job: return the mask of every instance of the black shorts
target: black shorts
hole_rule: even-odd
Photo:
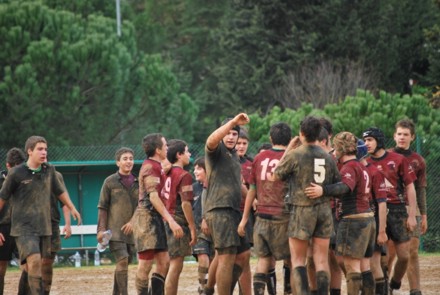
[[[12,259],[12,255],[14,252],[17,253],[17,249],[14,237],[10,236],[10,232],[11,226],[10,224],[6,225],[0,225],[0,233],[2,233],[5,239],[2,246],[0,246],[0,261],[8,261]]]
[[[133,234],[135,241],[135,246],[138,252],[143,252],[147,250],[151,250],[168,251],[167,241],[164,223],[162,218],[160,214],[153,210],[146,209],[142,208],[137,208],[134,214],[133,219]]]
[[[410,234],[411,234],[407,227],[407,223],[408,215],[406,207],[404,204],[397,204],[399,205],[391,204],[387,204],[388,211],[387,218],[387,223],[386,232],[389,239],[397,243],[401,242],[405,242],[409,241],[411,237]]]
[[[366,218],[342,218],[339,224],[336,240],[336,246],[335,253],[339,256],[346,256],[359,259],[372,257],[374,248],[376,227],[374,217],[368,217]]]

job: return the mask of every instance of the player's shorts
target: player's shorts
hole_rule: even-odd
[[[26,263],[27,257],[33,254],[40,254],[42,258],[46,258],[51,259],[51,236],[34,236],[28,235],[26,236],[21,236],[15,237],[16,242],[19,254],[19,258],[22,264]]]
[[[388,211],[387,218],[387,223],[386,232],[389,239],[395,242],[405,242],[410,240],[410,232],[407,228],[407,222],[408,214],[406,208],[404,204],[387,204]]]
[[[416,219],[417,223],[415,229],[411,232],[410,233],[410,237],[420,238],[421,234],[421,227],[422,217],[420,216],[416,216]]]
[[[134,214],[133,219],[133,234],[135,242],[135,246],[138,252],[142,252],[148,250],[152,250],[167,251],[167,242],[165,228],[164,223],[160,214],[155,211],[143,208],[137,208]]]
[[[214,255],[214,250],[212,246],[212,242],[209,240],[203,239],[205,238],[198,237],[197,242],[192,248],[192,252],[193,256],[197,257],[197,255],[204,254],[208,255],[209,257],[213,257]]]
[[[58,224],[54,224],[52,226],[51,246],[51,252],[54,253],[55,253],[61,250],[61,239],[59,226]]]
[[[222,208],[216,209],[210,211],[205,214],[206,219],[211,235],[214,247],[218,252],[220,254],[239,254],[250,249],[250,245],[246,238],[239,236],[237,231],[239,223],[241,220],[241,213],[232,209],[226,208]]]
[[[170,258],[183,257],[191,255],[192,251],[190,244],[191,240],[191,236],[189,228],[185,225],[179,224],[182,228],[183,232],[183,237],[178,239],[174,236],[172,231],[168,223],[165,223],[166,235],[167,237],[168,251]]]
[[[0,233],[2,233],[5,239],[2,246],[0,246],[0,261],[8,261],[12,259],[12,255],[15,250],[16,252],[16,245],[15,238],[11,236],[10,237],[10,233],[11,225],[9,224],[7,225],[0,225]]]
[[[123,259],[128,258],[128,262],[131,263],[133,258],[136,254],[136,249],[134,245],[135,244],[129,244],[125,242],[119,241],[110,241],[109,243],[109,247],[110,251],[114,256],[116,261],[122,260]]]
[[[375,241],[376,233],[374,217],[365,217],[363,218],[343,218],[340,220],[336,239],[336,245],[335,254],[339,256],[346,256],[359,259],[372,257]]]
[[[320,203],[313,206],[302,206],[290,205],[290,217],[288,231],[288,237],[295,238],[302,240],[308,240],[314,237],[326,239],[330,238],[333,231],[333,225],[332,212],[329,202]]]
[[[266,257],[271,256],[275,258],[275,260],[282,260],[290,257],[290,252],[287,232],[289,221],[289,215],[273,217],[271,219],[267,218],[271,216],[256,216],[256,220],[254,228],[254,253],[259,257]]]

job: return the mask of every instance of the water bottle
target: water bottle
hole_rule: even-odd
[[[107,247],[112,236],[112,234],[111,230],[108,230],[103,233],[103,235],[102,242],[97,244],[97,250],[100,252],[104,252]]]
[[[94,259],[94,264],[95,266],[99,266],[100,264],[100,255],[98,250],[95,250]]]
[[[81,256],[78,251],[77,251],[74,256],[75,263],[75,267],[81,267]]]

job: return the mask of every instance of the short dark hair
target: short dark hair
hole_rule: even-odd
[[[313,142],[317,140],[322,127],[320,120],[313,116],[307,116],[301,121],[300,126],[300,130],[301,132],[304,136],[307,142]]]
[[[291,140],[292,134],[291,127],[290,129],[289,125],[283,122],[280,122],[273,124],[270,129],[270,137],[273,145],[280,145],[287,146]]]
[[[37,136],[35,135],[28,138],[25,143],[25,152],[27,153],[30,148],[33,151],[35,147],[38,143],[43,143],[47,144],[47,142],[45,138],[41,136]]]
[[[143,148],[147,157],[151,157],[154,156],[157,148],[161,149],[163,145],[162,139],[164,136],[160,133],[153,133],[147,135],[143,138],[142,145]]]
[[[272,148],[272,144],[270,143],[264,143],[260,145],[258,149],[258,152],[261,152],[263,150],[268,150]]]
[[[329,138],[329,134],[327,130],[323,127],[322,127],[319,134],[318,139],[320,141],[321,141],[325,140],[327,145]]]
[[[122,147],[115,152],[115,157],[116,161],[119,161],[121,157],[124,153],[131,153],[134,157],[134,151],[130,148],[126,147]]]
[[[197,166],[198,166],[204,169],[205,170],[206,170],[205,163],[205,158],[203,157],[199,157],[201,158],[197,158],[194,163],[194,167]]]
[[[15,147],[13,148],[12,148],[7,152],[6,159],[6,163],[9,164],[10,167],[13,167],[22,163],[25,162],[26,158],[26,154],[19,148]]]
[[[332,124],[330,120],[324,117],[321,117],[319,120],[322,126],[322,127],[326,129],[328,133],[328,136],[332,136],[333,134],[333,128]]]
[[[401,119],[403,120],[399,120],[396,124],[395,127],[396,131],[398,127],[402,128],[409,129],[411,134],[411,135],[415,135],[415,125],[413,121],[409,119]]]
[[[177,156],[178,154],[182,154],[184,153],[187,146],[187,144],[185,141],[177,139],[173,139],[168,141],[168,145],[167,158],[170,162],[172,164],[176,163],[178,159]]]
[[[245,139],[249,141],[250,140],[249,137],[247,129],[241,126],[240,127],[239,138]]]

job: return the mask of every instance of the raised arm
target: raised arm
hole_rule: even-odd
[[[218,128],[209,136],[206,142],[206,145],[208,149],[212,151],[216,149],[220,143],[223,138],[228,134],[230,130],[232,130],[235,126],[240,125],[244,125],[250,122],[248,115],[244,113],[237,114],[234,118]]]

